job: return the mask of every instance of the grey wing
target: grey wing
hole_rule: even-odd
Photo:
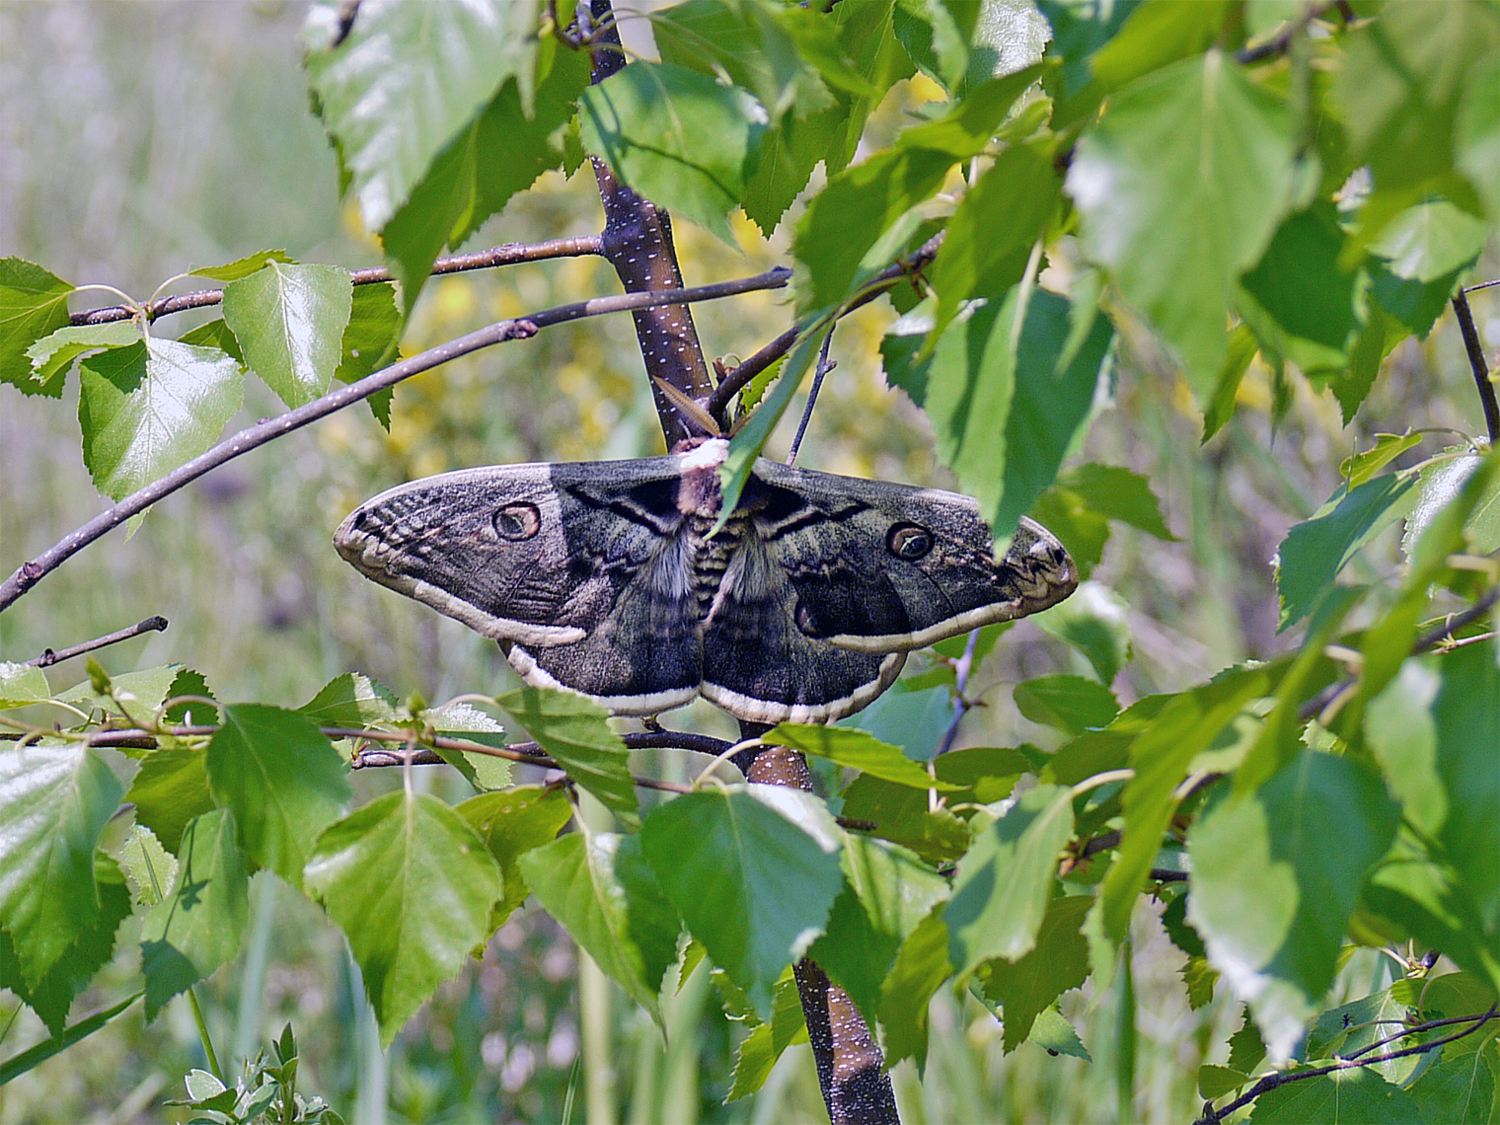
[[[798,631],[842,648],[874,654],[917,649],[980,625],[1030,615],[1064,599],[1077,587],[1077,571],[1062,545],[1039,524],[1023,519],[1001,561],[994,560],[993,539],[973,500],[955,493],[794,469],[761,460],[755,469],[762,493],[754,519],[760,536],[784,571],[795,598],[791,612]]]
[[[427,604],[500,641],[513,665],[531,684],[568,687],[623,713],[647,713],[684,703],[696,695],[702,658],[690,600],[679,596],[673,563],[682,518],[676,507],[678,459],[665,457],[623,462],[498,466],[454,472],[402,485],[368,501],[347,518],[334,536],[339,553],[369,577]]]

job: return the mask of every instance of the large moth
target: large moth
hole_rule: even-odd
[[[531,685],[571,689],[620,714],[649,715],[687,703],[699,694],[741,719],[764,723],[828,721],[859,711],[893,683],[910,651],[981,625],[1033,614],[1067,597],[1077,587],[1076,569],[1062,545],[1039,524],[1022,519],[1002,560],[995,561],[992,537],[972,500],[957,494],[757,462],[736,508],[715,535],[721,507],[718,470],[728,451],[724,439],[710,439],[673,455],[624,461],[494,466],[452,472],[398,486],[362,504],[338,528],[334,541],[342,556],[372,580],[417,599],[499,641],[513,667]]]

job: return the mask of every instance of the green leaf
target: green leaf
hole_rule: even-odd
[[[1042,677],[1018,684],[1014,690],[1015,703],[1022,715],[1034,722],[1052,726],[1069,734],[1078,735],[1091,728],[1106,727],[1119,712],[1119,705],[1106,685],[1079,676],[1066,674]]]
[[[457,972],[472,950],[487,937],[492,906],[502,892],[501,876],[493,857],[464,818],[437,798],[397,791],[376,799],[323,831],[304,871],[305,884],[347,936],[379,1025],[382,1046],[388,1047],[406,1020],[429,998],[439,984]]]
[[[1383,191],[1420,185],[1452,168],[1454,121],[1474,63],[1492,53],[1500,39],[1500,20],[1490,5],[1465,1],[1434,6],[1414,0],[1395,0],[1381,7],[1377,18],[1350,34],[1344,60],[1331,89],[1346,134],[1352,164],[1368,161],[1377,187]]]
[[[1500,222],[1500,148],[1495,145],[1494,138],[1500,131],[1500,56],[1492,55],[1477,61],[1466,82],[1455,117],[1453,135],[1455,168],[1467,177],[1470,187],[1481,197],[1491,223]]]
[[[804,118],[788,115],[765,131],[753,173],[746,181],[740,201],[746,215],[756,223],[765,237],[770,237],[789,207],[807,185],[816,166],[825,156],[846,119],[843,104],[837,104],[827,110]]]
[[[1058,477],[1059,484],[1083,497],[1092,511],[1134,527],[1164,541],[1177,541],[1164,522],[1159,500],[1145,477],[1124,467],[1090,462],[1073,467]]]
[[[1356,317],[1356,276],[1352,270],[1340,270],[1339,259],[1345,243],[1333,204],[1324,202],[1288,217],[1276,232],[1258,265],[1243,276],[1236,306],[1263,344],[1310,373],[1340,370],[1346,366],[1360,327]]]
[[[177,875],[170,894],[148,913],[141,930],[142,968],[146,983],[146,1019],[151,1021],[171,998],[208,976],[236,955],[245,929],[248,912],[248,879],[244,856],[237,843],[234,816],[226,809],[217,809],[194,819],[183,832]]]
[[[1170,0],[1164,3],[1147,3],[1130,12],[1119,29],[1092,57],[1090,67],[1098,92],[1107,92],[1186,57],[1198,55],[1214,44],[1234,7],[1225,0],[1198,1]]]
[[[845,767],[859,770],[872,776],[913,788],[952,791],[959,787],[935,779],[897,747],[881,741],[863,730],[817,725],[783,723],[763,736],[770,744],[787,746],[827,759]]]
[[[1470,552],[1477,555],[1489,554],[1500,548],[1500,471],[1495,468],[1497,458],[1474,455],[1439,461],[1425,468],[1421,475],[1420,495],[1411,509],[1402,541],[1403,549],[1415,564],[1419,543],[1430,527],[1457,519],[1462,525],[1461,537]],[[1464,548],[1449,535],[1446,542],[1436,545],[1438,554],[1445,555]],[[1454,511],[1445,519],[1440,521],[1440,514],[1452,506]],[[1482,468],[1487,475],[1471,481]]]
[[[207,754],[202,748],[175,745],[161,747],[144,758],[125,799],[134,805],[136,823],[148,829],[167,851],[176,854],[185,828],[189,821],[214,809],[214,803],[210,794],[207,767]]]
[[[607,726],[607,712],[597,704],[576,695],[524,687],[499,698],[496,702],[526,729],[547,754],[568,772],[569,776],[626,823],[633,824],[638,822],[638,802],[629,768],[628,754],[621,739]]]
[[[680,66],[637,61],[580,95],[579,112],[585,149],[605,159],[626,184],[676,214],[683,214],[704,226],[731,246],[736,244],[726,216],[737,205],[758,154],[766,121],[765,112],[749,94],[739,88],[719,86],[713,79]]]
[[[25,394],[45,393],[56,397],[61,395],[61,383],[39,385],[32,379],[32,367],[26,353],[30,345],[70,323],[66,300],[75,288],[40,266],[14,256],[0,258],[0,381],[15,386]]]
[[[1372,479],[1379,470],[1406,451],[1420,444],[1423,435],[1407,432],[1403,434],[1376,433],[1374,446],[1362,453],[1352,455],[1340,464],[1340,475],[1345,478],[1347,487],[1353,489]]]
[[[345,673],[335,678],[318,691],[313,699],[296,710],[318,727],[368,727],[396,720],[400,703],[388,687],[359,673]]]
[[[731,440],[725,462],[719,469],[721,484],[721,521],[726,520],[737,504],[756,461],[779,420],[785,412],[819,350],[824,337],[832,327],[821,322],[809,328],[782,364],[780,376],[768,395]]]
[[[1356,1067],[1298,1081],[1288,1082],[1259,1096],[1248,1120],[1255,1125],[1308,1125],[1313,1122],[1327,1122],[1336,1125],[1407,1125],[1420,1119],[1418,1108],[1409,1095],[1364,1067]]]
[[[768,3],[753,2],[732,3],[721,0],[692,0],[649,16],[662,62],[692,69],[712,77],[722,71],[736,85],[751,91],[768,112],[774,125],[790,112],[800,118],[835,107],[834,98],[815,69],[798,56],[797,43],[784,23],[783,9]],[[856,73],[849,72],[871,94],[877,92]],[[833,30],[825,26],[824,33],[832,40]],[[829,43],[836,55],[837,41]]]
[[[154,722],[156,713],[186,670],[181,664],[170,664],[125,673],[111,678],[107,694],[96,691],[91,680],[82,681],[58,695],[57,699],[74,703],[84,708],[123,718],[135,724],[150,725]]]
[[[907,758],[922,762],[932,760],[939,741],[952,721],[954,713],[951,692],[946,686],[907,691],[904,681],[898,681],[896,685],[863,711],[840,721],[843,726],[865,731],[882,741],[901,746]]]
[[[97,1012],[70,1026],[64,1031],[0,1063],[0,1087],[28,1072],[55,1055],[70,1047],[106,1025],[129,1008],[143,995],[143,991],[138,991],[106,1009]]]
[[[278,249],[264,251],[260,251],[223,265],[193,268],[188,276],[208,278],[222,282],[233,282],[251,275],[265,268],[268,264],[275,263],[290,265],[297,263],[286,251]]]
[[[476,119],[446,145],[408,199],[382,229],[382,240],[408,310],[413,306],[443,245],[458,247],[515,194],[531,186],[542,173],[561,164],[563,154],[552,135],[573,116],[575,100],[588,83],[589,57],[586,51],[553,51],[553,64],[537,86],[533,102],[527,102],[517,81],[506,80]]]
[[[929,812],[927,794],[922,791],[884,781],[869,775],[862,775],[854,780],[844,792],[843,816],[875,824],[874,835],[909,848],[925,860],[934,863],[953,862],[967,850],[971,841],[969,829],[965,822],[946,809]],[[941,764],[946,758],[936,759]]]
[[[830,913],[826,933],[811,945],[808,955],[847,993],[861,1012],[874,1014],[879,1008],[882,986],[903,943],[937,903],[949,897],[948,881],[905,849],[857,835],[847,836],[841,862],[846,882]]]
[[[73,1000],[92,984],[95,976],[110,960],[114,950],[116,930],[131,913],[131,896],[119,867],[111,857],[102,851],[95,851],[93,871],[99,894],[100,908],[95,922],[81,933],[32,988],[28,985],[20,970],[20,962],[7,929],[0,928],[0,986],[13,992],[34,1011],[54,1036],[64,1035],[67,1016]]]
[[[310,49],[305,62],[322,120],[336,144],[359,201],[363,221],[370,230],[381,230],[405,202],[447,143],[468,124],[508,78],[515,77],[529,108],[536,55],[537,0],[479,0],[461,5],[397,4],[361,12],[343,42],[333,48],[339,15],[335,4],[318,4],[309,12],[305,40]]]
[[[941,119],[905,130],[893,147],[875,155],[859,165],[831,177],[825,189],[812,200],[798,226],[794,253],[806,272],[798,280],[798,308],[803,313],[843,301],[852,290],[867,254],[902,215],[937,191],[952,166],[981,152],[1018,96],[1036,79],[1038,70],[1031,69],[983,85],[961,100]]]
[[[939,296],[931,332],[934,339],[942,334],[965,299],[1001,295],[1022,278],[1030,251],[1058,206],[1061,184],[1049,145],[1037,144],[1011,146],[997,158],[993,166],[968,190],[947,225],[947,236],[930,271],[930,283]]]
[[[1137,773],[1126,785],[1122,796],[1125,818],[1120,847],[1104,879],[1090,925],[1092,963],[1096,973],[1113,960],[1113,949],[1125,939],[1138,895],[1160,850],[1162,837],[1178,805],[1176,792],[1195,756],[1210,745],[1250,701],[1266,692],[1270,678],[1263,669],[1234,674],[1174,697],[1151,719],[1149,706],[1137,713],[1146,726],[1129,744],[1129,762]],[[1121,733],[1126,733],[1138,717],[1131,710],[1120,716],[1132,720]]]
[[[124,347],[141,342],[145,338],[140,326],[134,319],[99,324],[62,327],[31,344],[24,353],[31,360],[34,381],[42,385],[41,393],[59,394],[66,375],[75,359],[82,355],[108,348]]]
[[[1143,77],[1113,95],[1101,124],[1082,135],[1065,185],[1080,213],[1080,235],[1086,254],[1109,269],[1127,300],[1142,311],[1181,358],[1187,377],[1204,405],[1213,393],[1226,353],[1226,313],[1237,275],[1260,260],[1289,202],[1293,184],[1294,136],[1287,107],[1253,82],[1217,48]],[[1141,19],[1151,6],[1135,13]]]
[[[1084,1046],[1072,1024],[1060,1014],[1056,1006],[1045,1009],[1037,1015],[1029,1040],[1052,1055],[1062,1055],[1081,1059],[1085,1062],[1093,1062],[1092,1057]]]
[[[1332,588],[1336,578],[1354,554],[1390,523],[1407,512],[1417,499],[1412,490],[1416,479],[1403,473],[1378,476],[1352,489],[1342,485],[1313,516],[1292,528],[1280,545],[1274,565],[1282,609],[1278,631],[1284,630],[1314,610]]]
[[[39,987],[48,972],[77,940],[96,926],[101,915],[100,894],[95,882],[94,853],[106,823],[118,808],[122,787],[109,767],[83,744],[43,741],[11,746],[0,752],[0,914],[19,958],[21,975],[30,988]]]
[[[350,795],[346,764],[316,727],[298,713],[258,704],[224,705],[222,725],[208,744],[206,765],[210,790],[218,807],[233,810],[240,844],[259,864],[274,871],[294,887],[302,888],[302,872],[320,832],[338,817]]]
[[[177,857],[165,849],[150,828],[136,823],[132,828],[120,855],[119,863],[129,885],[135,904],[153,907],[163,900],[175,882],[178,865]]]
[[[396,288],[388,281],[353,286],[350,317],[342,338],[342,357],[333,377],[344,383],[356,382],[373,373],[388,355],[394,356],[399,335],[404,322],[396,303]],[[377,420],[389,431],[392,388],[387,388],[366,399]]]
[[[518,863],[534,895],[605,972],[623,987],[627,994],[662,1023],[657,997],[664,973],[676,958],[676,942],[680,927],[677,913],[666,897],[643,856],[641,835],[573,833],[522,854]]]
[[[809,795],[773,786],[730,786],[727,791],[690,793],[658,807],[646,819],[640,835],[644,851],[668,899],[675,905],[691,932],[734,983],[746,991],[762,1016],[770,1013],[772,986],[790,960],[795,960],[824,928],[831,907],[843,883],[838,857],[841,835],[824,806]]]
[[[1250,1076],[1242,1072],[1228,1067],[1212,1065],[1204,1065],[1199,1068],[1198,1077],[1198,1085],[1199,1095],[1206,1100],[1212,1101],[1236,1090],[1250,1082]]]
[[[1425,283],[1438,281],[1472,266],[1483,249],[1490,228],[1483,220],[1467,213],[1446,200],[1431,200],[1407,209],[1390,222],[1370,247],[1371,252],[1387,260],[1387,268],[1397,278]]]
[[[1225,801],[1200,816],[1187,836],[1193,875],[1187,916],[1204,941],[1209,959],[1238,997],[1248,1000],[1272,1058],[1286,1058],[1302,1034],[1303,1024],[1333,980],[1342,937],[1356,906],[1365,874],[1390,846],[1401,813],[1376,776],[1351,760],[1305,750],[1255,793]]]
[[[237,361],[220,351],[152,337],[140,344],[106,351],[81,360],[79,419],[83,434],[84,458],[98,490],[118,501],[209,449],[242,402],[243,372]]]
[[[1495,1087],[1494,1075],[1479,1052],[1462,1056],[1443,1059],[1423,1072],[1420,1079],[1407,1092],[1418,1107],[1423,1125],[1485,1125],[1490,1121]]]
[[[1064,993],[1083,984],[1088,977],[1088,944],[1080,930],[1093,901],[1090,895],[1051,898],[1037,930],[1034,946],[1022,956],[988,960],[977,968],[976,977],[987,999],[1003,1007],[1004,1051],[1007,1055],[1030,1036],[1038,1017]]]
[[[952,897],[942,913],[949,932],[949,958],[961,976],[970,973],[982,962],[998,957],[1014,960],[1032,951],[1056,880],[1060,854],[1073,833],[1072,797],[1068,788],[1041,784],[1026,792],[999,819],[976,835],[974,843],[958,864]]]
[[[902,1059],[914,1058],[920,1072],[925,1066],[928,1042],[928,1012],[930,999],[954,971],[948,957],[949,935],[941,908],[936,908],[917,927],[900,947],[895,964],[881,988],[880,1021],[885,1031],[886,1062],[893,1066]]]
[[[776,1062],[787,1046],[807,1041],[808,1034],[796,982],[790,973],[777,983],[774,995],[772,1018],[766,1022],[757,1024],[744,1039],[737,1050],[730,1090],[724,1100],[728,1103],[758,1091],[764,1084]]]
[[[1436,771],[1447,793],[1448,809],[1439,837],[1458,876],[1459,890],[1472,899],[1492,947],[1500,944],[1500,820],[1492,814],[1500,804],[1500,771],[1496,771],[1495,750],[1500,744],[1500,652],[1493,637],[1489,640],[1445,655],[1441,663],[1442,684],[1431,710],[1436,738]]]
[[[328,265],[286,265],[272,261],[259,271],[224,285],[223,318],[238,340],[247,363],[290,409],[301,406],[325,394],[342,357],[342,339],[350,318],[352,287],[348,271]]]
[[[1035,623],[1043,632],[1072,646],[1088,660],[1101,684],[1110,685],[1119,671],[1132,657],[1129,627],[1127,621],[1128,605],[1115,591],[1097,582],[1089,581],[1081,584],[1072,596],[1036,618]]]
[[[526,899],[528,888],[517,862],[522,854],[553,841],[572,815],[572,807],[563,789],[528,786],[481,794],[457,805],[454,809],[466,819],[483,841],[498,864],[503,878],[503,892],[492,913],[489,930],[496,930]]]
[[[48,700],[53,696],[45,675],[40,667],[16,662],[0,662],[0,710],[9,710]]]

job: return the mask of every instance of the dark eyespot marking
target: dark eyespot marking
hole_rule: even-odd
[[[523,541],[534,537],[540,529],[540,513],[535,505],[528,503],[517,503],[503,507],[494,515],[494,528],[501,538],[510,541]]]
[[[926,529],[913,524],[901,523],[893,526],[887,534],[887,549],[895,556],[907,561],[915,561],[929,553],[934,545],[931,533]]]

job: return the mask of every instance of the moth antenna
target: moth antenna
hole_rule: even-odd
[[[713,437],[723,437],[722,427],[705,408],[678,388],[660,377],[653,374],[651,379],[673,405],[687,418],[694,423],[706,434]]]
[[[801,419],[787,459],[788,466],[794,464],[825,376],[837,363],[829,361],[829,353],[833,332],[831,327],[822,344],[812,387]]]

